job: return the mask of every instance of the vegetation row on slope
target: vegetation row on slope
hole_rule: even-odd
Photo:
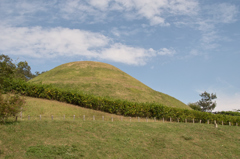
[[[101,97],[93,96],[79,93],[74,91],[70,91],[62,90],[58,88],[55,88],[50,85],[45,85],[26,83],[25,81],[17,79],[6,79],[4,82],[4,88],[6,92],[11,91],[15,91],[20,94],[33,97],[51,99],[59,101],[74,104],[83,107],[108,112],[114,114],[137,117],[135,116],[143,117],[147,117],[151,118],[156,117],[157,119],[166,118],[179,118],[180,121],[184,121],[185,119],[189,119],[202,120],[205,124],[208,120],[212,121],[216,120],[219,123],[224,122],[224,124],[228,124],[229,121],[233,124],[240,123],[240,116],[232,116],[217,114],[213,114],[205,112],[201,112],[193,110],[189,110],[177,108],[169,107],[156,103],[137,103],[121,100],[112,100]]]

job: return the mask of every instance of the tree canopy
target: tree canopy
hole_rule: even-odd
[[[211,101],[217,98],[216,94],[211,93],[211,94],[206,92],[206,91],[203,93],[199,95],[203,98],[197,102],[199,106],[200,106],[202,111],[204,112],[208,112],[208,111],[212,112],[212,110],[214,110],[217,104],[216,105],[216,101],[212,102],[214,101]]]

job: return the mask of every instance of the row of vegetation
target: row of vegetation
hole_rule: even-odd
[[[236,124],[236,123],[240,123],[240,116],[232,116],[219,114],[215,114],[193,110],[189,110],[177,108],[169,107],[162,105],[158,103],[139,103],[131,102],[123,100],[112,100],[107,98],[90,95],[75,91],[70,91],[53,87],[54,86],[48,85],[37,84],[27,83],[26,80],[34,76],[29,76],[30,72],[30,68],[27,64],[27,62],[23,62],[25,63],[24,67],[18,67],[18,65],[13,64],[11,60],[8,56],[2,55],[0,57],[0,85],[1,91],[5,93],[9,92],[13,92],[28,96],[39,98],[43,98],[50,99],[73,104],[83,107],[102,111],[120,115],[145,117],[161,119],[163,118],[168,119],[171,117],[173,120],[178,118],[181,121],[185,121],[185,119],[195,119],[195,121],[202,120],[203,123],[207,122],[207,120],[213,121],[215,120],[220,123],[223,121],[225,125],[229,122]],[[22,100],[19,96],[15,95],[6,99],[1,98],[1,110],[0,116],[2,120],[10,116],[16,116],[19,111],[20,106],[22,106],[24,102]]]
[[[195,121],[202,120],[202,122],[207,122],[207,120],[213,121],[215,120],[220,123],[223,121],[225,125],[229,122],[236,124],[236,123],[240,123],[240,116],[233,116],[218,114],[214,114],[206,112],[202,112],[194,110],[189,110],[177,108],[168,107],[157,103],[137,103],[121,100],[113,100],[107,99],[103,97],[98,97],[73,91],[68,91],[57,88],[50,85],[45,85],[28,83],[22,80],[18,79],[5,79],[4,82],[4,92],[14,91],[23,95],[28,96],[39,98],[43,98],[55,100],[68,103],[77,105],[83,107],[107,112],[120,115],[131,116],[147,117],[151,118],[156,117],[158,120],[163,118],[168,119],[170,118],[175,119],[179,118],[180,121],[185,121],[185,119],[195,119]]]

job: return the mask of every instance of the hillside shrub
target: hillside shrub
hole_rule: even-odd
[[[202,120],[202,123],[206,123],[208,119],[212,124],[216,120],[220,124],[223,120],[226,125],[229,122],[236,123],[240,123],[240,116],[233,116],[218,114],[214,114],[206,112],[202,112],[194,110],[190,110],[165,106],[161,104],[155,103],[137,103],[121,100],[113,100],[102,97],[99,97],[82,93],[83,92],[65,90],[53,87],[54,86],[48,85],[36,84],[28,83],[20,79],[13,79],[8,81],[5,81],[4,85],[5,91],[11,91],[13,90],[23,95],[28,96],[39,98],[42,98],[64,102],[76,105],[87,108],[104,111],[110,113],[122,115],[126,116],[139,117],[147,117],[151,118],[155,117],[158,119],[163,119],[161,118],[169,119],[170,117],[175,120],[178,118],[182,123],[187,119],[193,119],[197,121]]]
[[[7,119],[9,117],[13,116],[17,116],[17,115],[21,110],[21,109],[23,106],[25,102],[26,101],[17,94],[13,95],[11,95],[7,94],[5,98],[4,98],[2,94],[0,92],[0,121],[4,123],[5,123],[5,119]]]

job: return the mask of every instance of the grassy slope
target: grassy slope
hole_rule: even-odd
[[[129,122],[113,121],[115,122],[97,120],[95,121],[90,120],[84,121],[80,119],[73,120],[69,118],[68,120],[45,120],[39,121],[39,119],[28,121],[25,117],[22,122],[12,123],[5,125],[0,125],[0,158],[82,158],[80,157],[89,158],[195,158],[239,158],[240,154],[240,131],[239,127],[227,126],[220,126],[217,130],[213,125],[197,124],[150,122]],[[32,116],[36,116],[40,113],[46,116],[54,115],[55,116],[65,114],[70,116],[73,114],[81,114],[110,117],[112,115],[105,113],[78,107],[54,101],[30,98],[27,97],[27,103],[24,114],[29,114]]]
[[[61,65],[29,81],[35,83],[52,84],[60,88],[69,89],[76,89],[85,93],[99,96],[103,96],[112,98],[117,99],[122,99],[137,102],[154,102],[161,103],[168,106],[181,108],[190,109],[189,107],[180,101],[170,96],[160,92],[155,91],[134,78],[115,67],[111,65],[99,62],[81,61],[83,62],[74,62]]]

